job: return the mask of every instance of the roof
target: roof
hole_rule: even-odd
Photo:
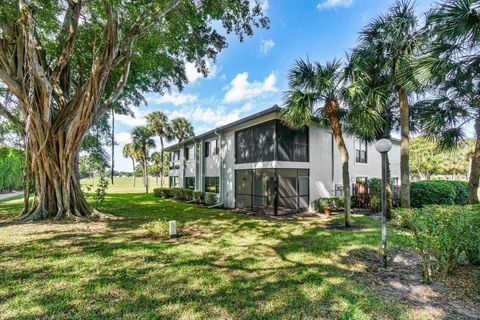
[[[247,122],[255,119],[259,117],[267,115],[272,113],[279,112],[283,109],[275,104],[269,108],[256,113],[228,124],[218,127],[212,130],[206,132],[202,134],[191,137],[179,143],[169,146],[164,149],[166,151],[171,151],[183,146],[188,145],[194,142],[210,136],[215,136],[216,132],[221,132],[233,127]],[[399,144],[401,139],[394,138],[389,139],[394,143]]]
[[[279,112],[283,110],[276,104],[271,107],[246,117],[225,125],[216,128],[212,130],[206,132],[202,134],[191,137],[183,141],[165,148],[165,151],[171,151],[176,149],[182,146],[187,145],[201,139],[206,137],[215,135],[216,132],[221,132],[233,127],[255,119],[259,117],[267,115],[272,113]]]

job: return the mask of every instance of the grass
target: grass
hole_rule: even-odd
[[[141,193],[145,192],[145,188],[143,184],[142,177],[136,177],[136,184],[133,188],[133,177],[114,177],[114,184],[109,183],[108,192],[111,193]],[[92,182],[92,179],[88,178],[81,179],[81,184],[87,192],[87,186],[92,186],[92,193],[98,181],[98,177],[95,177]],[[157,179],[154,177],[149,177],[149,192],[153,192],[154,188],[160,187],[160,177],[157,185]],[[168,186],[168,176],[164,180],[163,186],[166,187]]]
[[[68,319],[214,319],[405,319],[422,317],[415,310],[401,301],[380,296],[354,280],[349,253],[364,248],[377,249],[380,242],[379,224],[368,217],[354,216],[355,224],[361,227],[351,231],[326,227],[325,223],[341,222],[340,216],[329,219],[273,220],[216,209],[208,209],[174,201],[157,199],[150,195],[110,193],[100,209],[123,217],[117,220],[85,223],[70,223],[0,224],[0,319],[37,318]],[[151,239],[140,226],[156,219],[175,219],[185,224],[186,236],[172,239]],[[0,201],[0,220],[6,220],[21,208],[21,199]],[[391,246],[403,246],[408,239],[402,233],[392,232],[389,239]]]

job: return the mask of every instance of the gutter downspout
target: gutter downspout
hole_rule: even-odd
[[[207,207],[210,208],[223,207],[224,205],[224,184],[223,171],[224,173],[223,166],[223,161],[224,163],[223,154],[223,150],[222,146],[223,140],[223,136],[216,131],[215,130],[215,135],[217,135],[219,139],[219,153],[220,161],[219,188],[220,188],[219,193],[219,200],[218,204]]]

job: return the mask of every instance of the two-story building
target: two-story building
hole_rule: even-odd
[[[205,133],[185,140],[166,149],[171,155],[169,175],[170,186],[218,193],[219,204],[229,208],[236,208],[276,215],[305,210],[311,210],[313,201],[319,198],[333,196],[342,184],[340,156],[330,130],[313,124],[300,130],[293,130],[285,126],[280,119],[282,109],[275,105],[268,109]],[[368,144],[352,136],[346,136],[345,140],[350,156],[350,176],[353,182],[381,176],[381,157],[372,144]],[[400,173],[400,149],[398,140],[392,140],[393,147],[389,154],[391,167],[391,176],[397,184]]]

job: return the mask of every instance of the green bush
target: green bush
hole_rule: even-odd
[[[370,210],[374,213],[376,213],[381,212],[382,208],[381,206],[382,204],[381,200],[381,196],[380,196],[376,194],[370,196]]]
[[[23,189],[23,170],[25,161],[24,160],[24,154],[20,151],[13,148],[7,147],[0,147],[0,192],[7,192],[13,190],[19,190]]]
[[[394,211],[399,215],[401,220],[411,231],[413,238],[414,247],[422,258],[422,277],[426,282],[430,282],[434,273],[446,277],[458,264],[463,253],[467,254],[467,258],[472,259],[471,263],[475,263],[479,253],[480,247],[480,207],[476,206],[460,206],[456,205],[448,206],[433,205],[410,210]]]
[[[468,182],[466,181],[446,180],[444,180],[444,182],[453,186],[455,190],[455,198],[454,200],[455,204],[460,205],[465,205],[467,204],[468,192]]]
[[[184,200],[188,201],[193,200],[193,190],[191,189],[181,189],[181,198]]]
[[[161,219],[153,221],[152,221],[142,225],[141,227],[148,232],[150,236],[156,238],[169,237],[169,221],[165,219]],[[178,221],[176,221],[177,232],[177,236],[183,235],[184,231],[184,224]]]
[[[428,205],[437,204],[454,205],[457,197],[456,190],[452,183],[441,180],[430,180],[428,181],[420,181],[411,183],[411,206],[415,208],[419,208]]]
[[[212,206],[217,204],[218,200],[218,195],[216,193],[206,192],[205,195],[205,204],[209,206]]]
[[[194,191],[192,195],[193,196],[193,200],[194,200],[200,203],[204,202],[205,197],[205,193],[201,191]]]
[[[174,187],[176,188],[171,188],[170,190],[172,197],[176,198],[181,199],[182,193],[180,188],[178,188]]]
[[[105,174],[101,174],[99,180],[97,184],[97,187],[93,196],[93,199],[95,203],[95,206],[98,206],[102,204],[105,199],[106,195],[106,190],[108,189],[109,181]]]
[[[333,211],[335,211],[341,208],[344,208],[345,204],[344,199],[339,197],[329,197],[327,198],[322,198],[318,199],[313,202],[313,207],[316,212],[322,212],[324,208],[325,209],[329,209]]]
[[[155,197],[165,198],[169,198],[173,196],[170,188],[155,188],[153,191]]]

